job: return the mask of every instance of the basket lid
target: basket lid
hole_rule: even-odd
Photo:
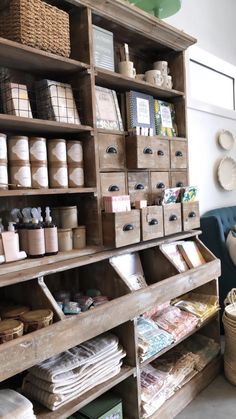
[[[53,316],[53,312],[49,309],[40,309],[36,310],[33,310],[23,314],[20,319],[24,322],[28,322],[27,323],[40,321],[45,319],[46,320],[50,320]]]
[[[12,318],[18,317],[27,312],[31,309],[30,308],[26,306],[21,306],[20,305],[16,306],[8,307],[2,310],[2,317],[7,318]]]
[[[19,331],[23,328],[23,324],[21,321],[12,319],[8,319],[0,321],[0,333],[1,335],[5,335],[18,332]]]

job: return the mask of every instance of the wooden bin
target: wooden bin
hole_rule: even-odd
[[[183,227],[183,231],[186,231],[200,227],[200,220],[199,207],[199,203],[198,201],[190,203],[186,202],[187,203],[182,203],[182,217]]]
[[[140,242],[140,210],[133,210],[128,212],[106,213],[102,213],[103,231],[103,241],[105,246],[109,246],[116,247],[126,246],[131,244]]]
[[[181,203],[173,203],[175,204],[171,204],[163,205],[164,225],[164,234],[165,236],[178,233],[182,231],[181,207]]]
[[[164,233],[163,218],[163,210],[162,206],[149,206],[141,209],[141,229],[142,239],[143,241],[155,239],[161,237],[163,237]]]

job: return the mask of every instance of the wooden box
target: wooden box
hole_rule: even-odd
[[[102,170],[107,169],[124,169],[125,165],[125,136],[123,135],[112,134],[108,133],[108,134],[99,133],[98,136],[99,161],[101,171]]]
[[[183,187],[188,185],[188,176],[187,171],[179,172],[175,171],[177,172],[171,172],[170,177],[170,187],[172,188],[179,187]]]
[[[126,195],[126,177],[124,172],[114,172],[110,173],[102,173],[100,174],[101,184],[101,192],[102,196],[124,195]]]
[[[143,172],[139,171],[141,172],[128,172],[128,194],[130,195],[131,203],[134,203],[135,201],[142,200],[147,200],[148,202],[149,196],[149,176],[148,172]]]
[[[186,202],[187,203],[182,203],[182,214],[183,230],[186,231],[200,227],[200,220],[199,207],[199,203],[198,201],[190,203]]]
[[[132,136],[126,138],[126,153],[127,165],[128,169],[153,169],[155,168],[168,169],[170,165],[169,150],[169,140],[161,140],[157,138],[153,137],[145,136]]]
[[[155,239],[161,237],[163,237],[164,233],[163,222],[163,210],[162,206],[148,206],[148,207],[141,209],[141,229],[142,239],[143,241]]]
[[[171,204],[163,205],[164,226],[164,234],[165,236],[173,234],[175,234],[182,231],[181,207],[181,206],[180,202],[179,203]]]
[[[131,244],[140,242],[140,210],[133,210],[132,211],[116,213],[102,213],[103,233],[103,242],[105,246],[109,246],[116,247],[126,246]]]
[[[169,188],[170,184],[169,183],[169,173],[167,172],[151,172],[151,201],[153,205],[155,203],[155,199],[159,196],[163,189],[168,188]]]
[[[172,140],[171,139],[170,144],[171,168],[174,169],[183,169],[187,168],[187,142],[184,140]]]

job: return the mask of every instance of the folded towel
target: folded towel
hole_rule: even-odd
[[[31,402],[27,398],[13,390],[7,389],[0,390],[0,419],[37,419],[33,412],[33,406]]]

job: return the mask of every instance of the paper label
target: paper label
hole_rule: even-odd
[[[4,185],[7,185],[8,183],[8,174],[7,167],[5,166],[1,166],[0,164],[0,185],[1,183],[0,187]]]
[[[0,159],[7,160],[7,152],[6,139],[2,137],[0,137]]]
[[[39,186],[46,188],[48,187],[48,174],[47,167],[40,167],[36,169],[33,169],[32,167],[32,172],[35,170],[32,177],[34,182],[35,180]]]
[[[52,149],[52,153],[55,157],[56,155],[57,160],[64,162],[66,162],[66,144],[61,142],[59,143],[57,143]]]
[[[73,183],[77,186],[83,186],[84,184],[84,172],[82,168],[76,168],[72,170],[69,175],[69,180],[73,181]]]
[[[28,239],[29,255],[41,255],[45,254],[45,244],[44,233],[44,229],[34,229],[36,230],[31,229],[33,230],[28,230]]]
[[[68,173],[67,168],[59,168],[56,172],[53,177],[57,182],[60,186],[64,187],[68,187]]]
[[[23,160],[28,161],[29,159],[29,153],[28,140],[22,139],[21,140],[17,140],[16,144],[12,147],[12,153],[16,154],[19,160]]]
[[[58,242],[57,227],[53,227],[49,228],[45,228],[44,230],[45,240],[45,249],[46,253],[53,253],[58,252]]]
[[[171,112],[169,107],[160,105],[160,110],[162,123],[163,127],[167,128],[171,128],[172,130],[173,126],[172,121]]]
[[[30,167],[26,166],[22,167],[20,167],[15,173],[14,180],[17,181],[18,184],[24,187],[31,187],[31,176]]]
[[[137,98],[136,100],[137,106],[137,120],[138,124],[146,124],[150,125],[150,110],[149,101],[145,99],[141,98]]]
[[[76,144],[73,144],[69,147],[67,151],[67,155],[69,156],[72,161],[77,162],[82,162],[83,160],[83,152],[82,147],[80,143]]]
[[[47,153],[46,146],[46,142],[40,141],[35,141],[30,148],[30,154],[33,155],[34,158],[39,161],[46,161],[47,159]]]

